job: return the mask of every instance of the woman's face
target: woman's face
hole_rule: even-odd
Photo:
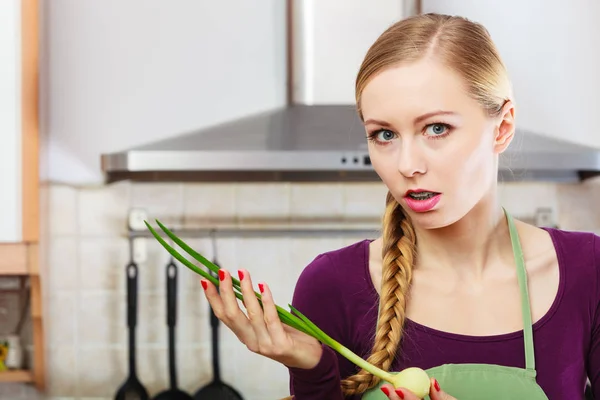
[[[430,58],[415,63],[387,69],[374,76],[364,89],[361,98],[361,107],[369,142],[369,152],[373,167],[395,198],[409,215],[414,223],[424,228],[438,228],[454,223],[465,215],[494,189],[497,178],[497,155],[507,147],[514,131],[513,108],[509,102],[499,117],[490,118],[478,102],[469,96],[460,76]]]

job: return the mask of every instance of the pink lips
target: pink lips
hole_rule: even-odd
[[[416,189],[407,191],[404,198],[407,204],[413,211],[418,212],[426,212],[432,210],[438,203],[441,199],[441,192],[429,198],[422,200],[418,200],[413,198],[409,196],[410,193],[429,192],[435,193],[435,192],[422,189]]]

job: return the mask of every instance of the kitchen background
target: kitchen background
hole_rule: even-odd
[[[41,43],[41,223],[40,258],[42,271],[47,385],[46,395],[38,394],[30,384],[0,383],[0,399],[109,400],[127,376],[127,347],[125,265],[129,262],[128,215],[132,209],[144,209],[148,216],[176,226],[194,227],[262,225],[274,220],[294,227],[300,220],[323,226],[335,219],[336,226],[378,228],[386,191],[379,182],[346,182],[316,183],[269,182],[259,183],[129,182],[105,183],[100,164],[100,155],[163,139],[179,133],[283,106],[286,102],[285,2],[279,0],[214,2],[183,0],[169,2],[104,0],[92,1],[55,0],[40,3]],[[217,236],[217,257],[225,269],[247,268],[256,281],[263,280],[272,286],[278,304],[289,303],[298,274],[317,254],[360,240],[365,235],[348,233],[336,235],[261,237]],[[139,276],[138,367],[140,379],[152,396],[168,386],[165,308],[165,267],[169,258],[154,240],[147,240],[140,250]],[[501,203],[519,218],[532,219],[539,209],[551,209],[552,223],[562,228],[600,232],[600,180],[592,179],[582,182],[550,182],[533,180],[500,183]],[[179,387],[192,393],[212,379],[208,304],[204,299],[197,275],[180,265],[177,337]],[[278,364],[249,352],[225,327],[221,325],[221,362],[223,379],[250,400],[284,398],[288,393],[287,370]],[[539,68],[540,54],[561,45],[540,40],[537,29],[526,24],[542,5],[542,1],[516,2],[512,5],[477,7],[470,1],[455,6],[458,12],[478,18],[500,34],[506,33],[499,22],[509,10],[514,13],[510,35],[523,34],[520,48],[501,48],[513,69],[516,84],[525,79],[524,63],[511,64],[527,52],[534,61],[527,68]],[[538,90],[517,94],[524,122],[555,137],[600,147],[600,138],[590,121],[572,120],[545,106],[558,101],[540,78]],[[566,23],[582,49],[600,33],[591,16],[600,16],[600,6],[580,0],[568,8],[556,1],[543,1],[547,25]],[[600,103],[588,93],[599,86],[597,74],[571,74],[555,84],[574,99],[563,107],[574,112],[583,102],[589,110]],[[19,306],[9,294],[0,294],[0,318],[1,335],[17,324]],[[382,26],[356,25],[357,46],[368,46]],[[375,4],[389,12],[390,22],[403,15],[408,6],[400,1],[378,0]],[[354,64],[336,74],[346,87],[340,96],[352,100]],[[212,258],[212,244],[209,237],[190,238],[191,246]],[[363,1],[327,1],[341,12],[354,7],[368,10]],[[599,70],[599,53],[588,53],[585,69]],[[445,10],[439,1],[422,2],[423,10]],[[580,60],[575,52],[562,68],[576,68]],[[25,324],[21,337],[28,339],[32,326]],[[499,38],[504,47],[511,41]]]

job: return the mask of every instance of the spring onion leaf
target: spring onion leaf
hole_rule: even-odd
[[[186,252],[195,259],[203,264],[213,272],[218,273],[220,267],[216,265],[206,258],[194,250],[182,240],[178,237],[158,220],[155,221],[161,229],[170,238],[179,246]],[[240,289],[240,282],[232,276],[232,281],[234,286]]]

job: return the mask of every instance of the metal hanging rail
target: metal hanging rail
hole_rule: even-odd
[[[165,225],[179,237],[196,238],[213,236],[226,237],[254,237],[307,236],[368,235],[378,234],[381,228],[381,223],[379,219],[372,217],[325,217],[301,217],[289,219],[275,217],[230,219],[194,221],[193,226],[182,226],[182,224],[172,224],[162,221]],[[151,238],[152,234],[144,224],[145,219],[149,222],[162,237],[166,236],[155,223],[150,221],[145,211],[140,209],[132,209],[129,214],[128,235],[129,239],[142,238]]]
[[[217,236],[222,237],[273,237],[290,236],[299,237],[324,236],[355,235],[370,236],[378,234],[379,228],[375,227],[372,229],[362,227],[334,228],[321,227],[307,228],[290,228],[286,227],[278,228],[257,228],[235,227],[224,228],[216,227],[207,227],[205,228],[195,228],[169,229],[179,237],[184,238],[196,238]],[[152,238],[152,234],[148,231],[129,230],[128,235],[129,239],[144,238]],[[159,229],[155,230],[163,237],[167,236]]]

